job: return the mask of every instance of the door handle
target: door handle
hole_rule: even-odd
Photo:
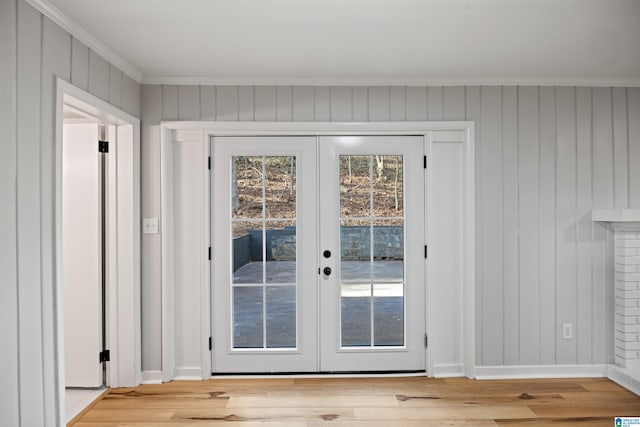
[[[325,267],[323,270],[324,275],[327,276],[331,275],[332,269],[329,267]]]

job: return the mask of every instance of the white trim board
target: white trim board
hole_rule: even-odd
[[[163,375],[162,371],[142,371],[141,378],[141,384],[162,384]]]
[[[145,75],[139,83],[147,85],[196,85],[227,86],[351,86],[355,87],[372,86],[504,86],[564,86],[587,87],[640,87],[640,80],[562,79],[556,78],[520,79],[478,78],[471,77],[454,79],[456,78],[437,79],[431,78],[378,78],[374,79],[368,78],[241,78],[219,77],[149,76]]]
[[[438,342],[449,338],[442,336],[430,335],[426,370],[428,375],[474,377],[475,343],[475,258],[474,203],[475,199],[474,170],[474,123],[466,121],[438,122],[195,122],[171,122],[161,123],[161,175],[162,221],[161,225],[162,253],[162,361],[163,381],[170,381],[186,368],[195,375],[195,366],[176,366],[175,353],[175,323],[174,290],[173,215],[173,149],[174,139],[195,141],[201,139],[205,147],[212,136],[251,136],[288,135],[307,136],[342,135],[423,135],[429,148],[438,143],[450,143],[459,147],[464,159],[462,166],[460,186],[464,189],[460,199],[465,209],[460,221],[464,229],[462,263],[463,267],[460,276],[460,298],[465,310],[459,310],[460,331],[448,336],[455,336],[458,341],[455,346]],[[196,343],[187,351],[198,351],[202,354],[201,378],[209,378],[211,362],[207,339],[210,323],[203,327],[201,342]],[[454,360],[439,360],[446,352],[433,352],[447,345],[461,350]],[[436,316],[428,316],[425,328],[428,333],[430,325],[446,324],[447,319],[441,319]],[[209,279],[201,280],[199,292],[203,297],[209,295]],[[210,311],[207,300],[201,308],[202,322],[206,320]],[[205,200],[206,211],[204,217],[209,218],[209,202]],[[427,295],[435,293],[427,280]],[[208,267],[208,260],[203,267],[203,273]],[[432,306],[427,298],[426,307]],[[208,249],[203,246],[202,254]],[[207,153],[204,147],[203,156]]]
[[[607,369],[607,365],[603,364],[597,365],[551,365],[529,366],[475,366],[475,379],[482,380],[511,379],[560,378],[593,378],[606,377]]]
[[[85,29],[55,7],[45,0],[24,0],[29,4],[73,36],[73,37],[87,45],[90,49],[97,53],[137,82],[141,83],[143,79],[142,73],[130,64],[114,51],[108,47]]]
[[[613,365],[609,365],[607,369],[607,377],[612,381],[634,393],[640,397],[640,373],[636,372],[635,373],[627,369]]]

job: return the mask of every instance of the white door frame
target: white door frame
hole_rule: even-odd
[[[64,324],[64,290],[62,272],[62,174],[63,110],[66,105],[112,125],[117,136],[116,162],[109,162],[112,169],[109,185],[115,185],[115,192],[111,193],[112,201],[108,215],[110,241],[115,243],[110,246],[107,291],[107,343],[111,356],[107,371],[107,384],[111,387],[138,386],[141,380],[140,275],[140,124],[138,119],[58,77],[56,82],[55,161],[55,251],[54,315],[56,320],[55,346],[57,393],[59,424],[65,425]]]
[[[173,133],[185,131],[198,132],[203,144],[203,162],[207,158],[210,137],[220,136],[263,136],[384,135],[423,135],[429,166],[435,161],[431,155],[435,144],[461,144],[461,169],[459,173],[461,193],[460,198],[463,209],[460,222],[462,243],[459,255],[462,269],[459,273],[460,286],[458,298],[459,308],[455,322],[460,325],[459,336],[451,338],[454,342],[451,346],[459,349],[460,359],[447,361],[435,360],[429,355],[450,343],[443,343],[437,334],[431,334],[431,329],[452,322],[447,316],[428,295],[436,295],[438,279],[427,262],[426,308],[427,312],[425,327],[430,337],[426,360],[426,371],[428,376],[466,376],[473,379],[475,368],[475,202],[474,123],[467,121],[437,122],[191,122],[162,122],[161,127],[161,179],[162,215],[161,237],[162,243],[162,320],[163,381],[175,379],[174,341],[175,337],[175,308],[172,303],[174,291],[174,255],[172,251],[172,202],[173,198],[172,153]],[[201,314],[203,324],[201,342],[196,344],[200,351],[202,378],[209,378],[211,371],[211,359],[206,338],[210,336],[210,298],[209,263],[207,259],[202,266],[203,275],[200,285],[200,294],[204,301]],[[434,168],[427,167],[426,243],[429,244],[429,237],[437,234],[438,225],[428,219],[436,207],[430,195],[433,190]],[[208,191],[203,200],[205,208],[204,218],[210,218],[210,202]],[[202,254],[207,250],[210,242],[208,238],[203,241]]]

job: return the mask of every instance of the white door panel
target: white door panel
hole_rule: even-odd
[[[213,370],[219,372],[307,372],[317,370],[316,305],[316,194],[315,190],[316,162],[315,137],[216,137],[212,143],[212,226],[213,258],[212,269],[213,323]]]
[[[425,366],[424,333],[425,322],[424,275],[424,191],[423,138],[408,136],[338,136],[319,138],[320,168],[319,188],[323,198],[320,208],[320,249],[334,254],[321,260],[321,268],[331,267],[331,275],[323,274],[320,283],[321,305],[321,371],[404,371],[423,370]]]
[[[98,387],[102,385],[102,369],[99,360],[99,354],[102,348],[102,284],[100,169],[98,148],[99,128],[97,124],[65,124],[63,128],[63,217],[62,223],[64,303],[65,386],[70,387]]]

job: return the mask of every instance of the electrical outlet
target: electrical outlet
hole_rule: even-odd
[[[142,224],[143,234],[158,234],[158,218],[144,218]]]
[[[570,323],[566,323],[562,325],[562,338],[566,340],[570,340],[573,339],[573,325]]]

